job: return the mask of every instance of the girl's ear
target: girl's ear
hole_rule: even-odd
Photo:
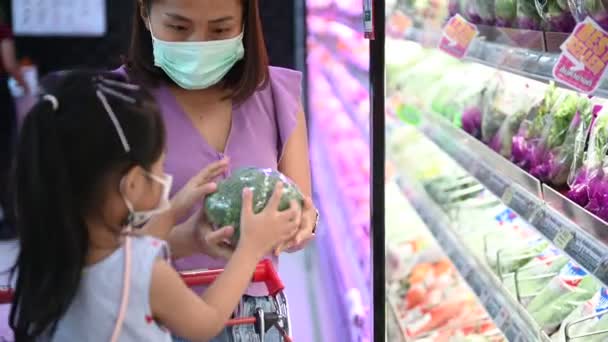
[[[138,166],[133,166],[122,178],[120,184],[120,193],[128,199],[131,203],[135,203],[141,196],[145,187],[145,173],[142,167]]]

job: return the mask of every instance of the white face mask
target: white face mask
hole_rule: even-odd
[[[136,211],[132,203],[123,195],[123,199],[129,211],[129,225],[137,227],[141,226],[155,216],[167,211],[171,208],[170,197],[170,193],[173,180],[173,176],[166,174],[163,178],[147,172],[147,176],[156,182],[162,185],[163,187],[159,202],[156,208],[142,211]]]

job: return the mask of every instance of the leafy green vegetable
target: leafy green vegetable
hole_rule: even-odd
[[[217,227],[233,226],[235,230],[232,242],[235,246],[240,236],[240,222],[242,203],[242,193],[245,188],[251,188],[253,192],[254,213],[259,213],[264,209],[268,201],[272,195],[277,182],[282,182],[284,187],[279,208],[281,211],[289,208],[291,199],[303,204],[303,197],[300,191],[292,181],[279,172],[271,169],[249,168],[245,168],[236,171],[228,178],[218,184],[218,188],[216,192],[205,199],[205,212],[209,221]]]
[[[522,0],[517,2],[517,27],[522,29],[535,30],[541,30],[541,21],[540,17],[536,8],[535,2],[531,0]]]
[[[497,26],[506,27],[512,27],[515,21],[517,13],[517,0],[496,0],[495,6],[496,18],[496,22]],[[519,0],[524,1],[526,0]]]

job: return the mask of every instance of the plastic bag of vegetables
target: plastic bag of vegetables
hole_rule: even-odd
[[[546,31],[563,32],[567,33],[571,32],[576,24],[568,3],[568,0],[535,0],[538,13],[543,20],[543,25]]]
[[[489,81],[489,82],[484,93],[482,100],[481,140],[485,143],[489,143],[496,134],[506,118],[506,114],[502,111],[497,109],[499,103],[507,88],[505,86],[502,77],[498,76]]]
[[[592,117],[592,105],[588,99],[574,94],[569,94],[559,106],[549,115],[542,140],[537,149],[537,161],[530,173],[542,181],[558,186],[566,185],[571,172],[578,169],[583,158],[587,136]]]
[[[518,0],[500,0],[495,0],[495,8],[496,22],[496,26],[509,28],[514,27],[516,23],[517,13]],[[520,1],[527,1],[525,0],[519,0]]]
[[[588,273],[574,262],[570,261],[562,268],[557,276],[553,278],[543,290],[531,301],[527,307],[528,311],[545,332],[550,333],[554,332],[565,318],[581,304],[592,298],[595,293],[600,289],[600,284]]]
[[[538,154],[537,148],[541,141],[548,114],[553,110],[554,106],[561,102],[566,93],[559,91],[553,82],[547,89],[542,100],[531,109],[526,117],[522,122],[517,134],[513,137],[512,144],[512,149],[511,160],[525,170],[530,170],[537,164]]]
[[[271,197],[276,184],[280,181],[284,184],[279,210],[285,210],[289,208],[291,200],[295,200],[302,205],[303,197],[296,184],[279,172],[271,169],[248,168],[244,168],[236,171],[228,178],[220,182],[216,192],[206,197],[205,202],[205,213],[212,224],[217,227],[233,226],[235,230],[231,243],[236,245],[240,236],[240,222],[242,203],[242,193],[245,188],[251,188],[253,192],[254,213],[258,213],[263,210]]]
[[[589,186],[592,184],[599,185],[604,177],[603,165],[604,167],[604,160],[608,151],[608,112],[600,110],[601,106],[595,106],[594,112],[597,116],[591,126],[587,150],[582,165],[573,172],[569,180],[570,189],[567,195],[574,202],[582,206],[587,206],[589,203]]]
[[[516,23],[517,28],[531,30],[541,30],[541,19],[536,8],[535,2],[532,0],[521,0],[517,2],[517,6]]]
[[[585,318],[595,316],[591,318],[575,324],[570,325],[568,329],[568,335],[571,337],[607,330],[608,328],[608,315],[603,313],[608,313],[608,288],[602,287],[591,299],[585,302],[575,309],[562,323],[560,329],[552,336],[552,341],[557,342],[566,342],[565,330],[569,323]],[[601,342],[606,340],[607,333],[587,336],[584,339],[585,342]]]
[[[570,7],[575,18],[577,22],[584,21],[586,17],[590,17],[596,21],[604,30],[608,30],[608,0],[568,0]]]
[[[465,18],[474,24],[494,25],[496,21],[495,14],[495,0],[464,0],[462,6]]]
[[[551,280],[566,264],[570,259],[553,245],[548,245],[545,250],[525,265],[517,270],[517,287],[522,304],[527,305]],[[516,294],[515,273],[513,273],[504,280],[505,287],[513,294]]]

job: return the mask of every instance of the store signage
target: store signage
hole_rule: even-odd
[[[12,7],[13,30],[16,36],[57,36],[100,37],[105,35],[107,29],[106,0],[12,0]]]
[[[553,75],[556,80],[583,93],[590,94],[594,92],[598,87],[605,73],[608,64],[608,33],[601,28],[595,21],[588,17],[576,26],[573,32],[561,47],[562,52],[555,65],[553,71]]]
[[[442,32],[442,37],[439,43],[439,49],[456,58],[461,59],[465,57],[474,39],[479,33],[476,26],[470,23],[458,14],[449,19]]]

